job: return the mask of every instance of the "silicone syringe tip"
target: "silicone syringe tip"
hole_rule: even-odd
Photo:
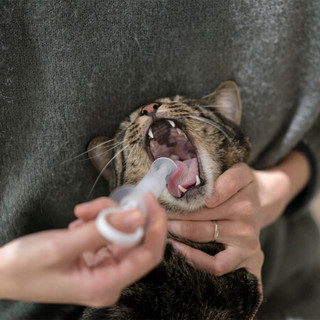
[[[165,165],[166,174],[165,171],[164,171],[166,183],[168,183],[168,181],[170,177],[174,172],[177,168],[177,166],[173,160],[169,158],[165,157],[160,157],[153,162],[151,168],[151,172],[158,171],[159,173],[163,170],[160,169],[163,168]]]
[[[150,172],[144,176],[144,178],[139,182],[137,186],[123,186],[117,189],[109,196],[119,204],[121,208],[109,208],[101,211],[97,219],[97,226],[100,233],[107,239],[112,242],[126,246],[132,246],[138,244],[142,238],[145,230],[141,227],[132,234],[128,234],[121,232],[110,225],[106,219],[106,215],[126,209],[139,207],[145,213],[144,197],[146,193],[151,191],[158,198],[167,184],[170,177],[173,174],[177,167],[173,160],[162,157],[155,160],[152,164]]]

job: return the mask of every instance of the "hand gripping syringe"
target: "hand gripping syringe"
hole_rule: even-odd
[[[113,227],[108,223],[107,216],[110,214],[115,213],[134,208],[139,208],[146,215],[146,211],[144,203],[144,198],[147,193],[152,192],[158,199],[166,185],[171,175],[173,174],[177,167],[175,162],[168,158],[162,157],[155,160],[152,164],[150,172],[144,176],[144,178],[135,186],[129,185],[121,186],[111,193],[110,198],[119,204],[119,207],[105,209],[100,212],[96,221],[97,227],[99,231],[105,238],[113,243],[125,246],[134,246],[140,242],[144,234],[144,228],[142,227],[138,228],[135,233],[125,233],[118,230]]]

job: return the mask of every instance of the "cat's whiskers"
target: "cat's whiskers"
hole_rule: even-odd
[[[109,148],[106,150],[100,153],[95,155],[96,156],[91,156],[90,158],[82,160],[83,161],[84,161],[96,158],[101,156],[118,147],[119,146],[120,146],[127,142],[127,140],[123,140],[123,141],[116,143],[112,145],[111,144],[111,148]],[[86,152],[92,151],[90,150],[97,148],[95,147],[91,149]],[[99,145],[100,146],[103,144]]]
[[[110,159],[100,172],[94,183],[94,184],[91,189],[88,195],[88,198],[90,198],[95,187],[102,175],[104,171],[115,158],[120,154],[127,148],[129,147],[129,144],[127,144]]]
[[[232,139],[233,140],[229,133],[222,127],[219,123],[215,122],[212,120],[202,117],[189,115],[189,116],[186,117],[189,118],[197,120],[208,124],[214,127],[218,130],[227,138],[230,143],[232,143]]]
[[[105,141],[91,148],[85,152],[83,154],[87,153],[97,148],[110,142],[114,141],[114,139],[110,139],[110,140]]]
[[[69,161],[72,161],[84,155],[89,154],[87,153],[95,149],[111,142],[115,140],[114,139],[110,139],[110,140],[105,141],[98,145],[84,152],[83,152],[80,154],[70,159],[68,159],[62,162],[62,164]],[[84,159],[87,160],[89,159]]]
[[[205,100],[208,99],[211,95],[212,97],[212,93],[210,93],[200,98],[203,100]]]

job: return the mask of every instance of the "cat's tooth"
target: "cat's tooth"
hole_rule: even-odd
[[[184,188],[180,185],[178,185],[179,190],[183,193],[184,193],[188,190]]]
[[[170,159],[172,159],[174,161],[178,161],[179,160],[179,156],[174,154],[173,153],[170,157]]]
[[[198,175],[196,175],[196,186],[200,185],[201,181]]]
[[[172,127],[173,127],[174,129],[175,125],[174,121],[170,120],[167,120]]]
[[[181,129],[178,128],[176,129],[179,135],[183,134],[182,133]]]
[[[149,129],[148,134],[148,135],[152,140],[154,137],[154,136],[151,129]]]

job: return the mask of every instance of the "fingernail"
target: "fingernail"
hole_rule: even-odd
[[[183,246],[180,242],[170,239],[168,239],[168,243],[172,243],[170,244],[176,249],[180,251],[183,251]]]
[[[112,214],[108,217],[110,222],[113,226],[121,231],[126,232],[134,232],[137,228],[142,226],[144,222],[144,218],[143,214],[139,211],[135,210],[131,210],[129,211],[122,212],[120,213]]]
[[[84,221],[80,219],[77,219],[73,221],[68,225],[68,229],[70,230],[73,230],[80,226],[84,224]]]
[[[83,209],[84,210],[91,205],[91,202],[86,202],[78,204],[74,207],[74,212],[77,213],[79,213],[80,210],[80,213]]]
[[[128,227],[130,226],[134,228],[135,228],[139,227],[144,219],[142,213],[139,211],[132,211],[128,213],[124,216],[124,222]]]

